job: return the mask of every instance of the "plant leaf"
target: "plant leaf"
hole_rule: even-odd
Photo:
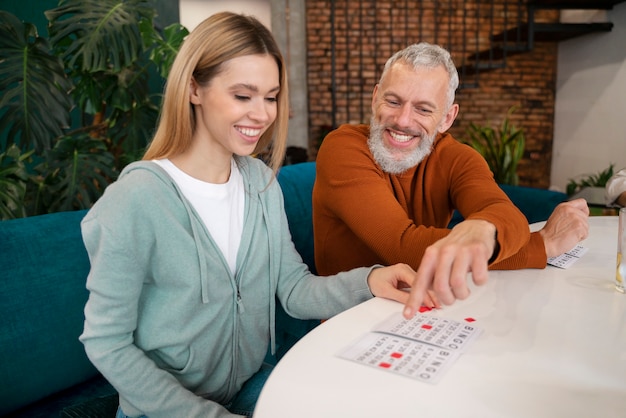
[[[470,145],[480,153],[485,159],[494,176],[494,178],[498,183],[518,185],[517,166],[524,153],[525,141],[523,130],[516,127],[510,121],[510,116],[516,108],[512,106],[508,111],[506,116],[497,130],[487,125],[481,126],[471,123],[466,132],[466,137],[464,142]]]
[[[48,151],[46,162],[40,165],[38,169],[44,179],[42,189],[43,206],[52,212],[88,208],[97,200],[106,186],[116,179],[118,174],[114,167],[114,157],[107,150],[104,142],[85,134],[75,137],[62,137],[53,150]]]
[[[13,143],[6,151],[0,154],[0,220],[12,219],[26,216],[26,209],[24,203],[24,199],[29,179],[26,167],[25,162],[29,160],[34,151],[32,150],[22,154],[20,149]]]
[[[0,73],[0,110],[0,132],[7,132],[8,144],[14,143],[25,149],[33,145],[38,152],[51,148],[53,137],[61,135],[62,129],[70,125],[70,110],[72,103],[68,93],[71,88],[71,83],[66,77],[61,61],[51,54],[46,40],[38,36],[35,26],[29,23],[23,23],[16,17],[8,12],[0,11]]]
[[[69,68],[78,67],[85,71],[93,72],[109,70],[118,71],[134,62],[141,54],[143,50],[142,38],[139,29],[139,23],[142,18],[152,21],[155,13],[154,9],[150,8],[146,0],[61,0],[58,7],[44,13],[50,22],[49,30],[51,43],[55,48],[60,50]]]

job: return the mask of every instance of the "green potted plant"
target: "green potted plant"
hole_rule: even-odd
[[[150,92],[150,79],[158,78],[159,90],[180,45],[188,31],[178,23],[159,31],[154,24],[156,13],[149,0],[60,0],[57,8],[44,12],[48,22],[48,38],[39,34],[35,26],[5,11],[0,11],[0,129],[2,135],[0,159],[0,181],[11,182],[10,193],[0,196],[0,218],[26,216],[57,211],[87,208],[100,196],[106,186],[116,178],[122,166],[140,157],[154,129],[160,102],[160,94]],[[21,202],[16,202],[16,196],[21,196]]]
[[[601,216],[610,215],[616,215],[617,211],[613,208],[609,208],[605,206],[605,201],[606,183],[614,175],[614,165],[612,162],[608,168],[592,174],[582,174],[570,179],[566,187],[566,192],[572,199],[581,197],[587,201],[591,215]]]
[[[609,167],[597,173],[591,174],[584,174],[568,180],[569,181],[566,187],[566,192],[568,196],[571,196],[578,192],[584,188],[592,187],[604,189],[608,180],[614,175],[614,165],[612,162]]]
[[[466,132],[466,138],[462,141],[476,149],[483,156],[494,175],[494,179],[500,184],[518,185],[519,181],[517,173],[517,167],[519,162],[523,155],[525,147],[525,138],[523,129],[517,127],[511,123],[509,119],[511,114],[515,111],[516,107],[511,107],[507,113],[499,128],[494,128],[488,125],[483,126],[471,123]]]

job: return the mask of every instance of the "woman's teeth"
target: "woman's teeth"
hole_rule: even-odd
[[[260,129],[244,128],[237,128],[238,131],[247,136],[254,137],[260,135],[261,131]]]

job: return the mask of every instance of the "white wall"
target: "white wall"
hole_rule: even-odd
[[[570,179],[587,174],[595,174],[607,168],[610,163],[615,163],[615,170],[626,166],[626,3],[621,3],[606,13],[607,19],[615,25],[610,33],[593,34],[559,43],[554,136],[551,182],[553,188],[564,190]]]
[[[181,24],[191,31],[200,22],[216,12],[225,11],[229,11],[237,13],[242,13],[254,16],[262,22],[266,27],[271,28],[271,13],[269,0],[179,0]]]

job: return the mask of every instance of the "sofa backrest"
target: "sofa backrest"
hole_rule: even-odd
[[[87,211],[75,211],[50,214],[0,222],[0,360],[0,381],[2,385],[0,392],[0,416],[8,412],[98,375],[97,371],[90,363],[78,338],[83,328],[84,316],[83,311],[88,295],[85,285],[90,263],[80,234],[80,222]]]
[[[507,195],[512,202],[525,216],[529,224],[547,220],[557,205],[567,200],[568,196],[565,193],[544,189],[522,186],[517,186],[500,184],[500,187]],[[448,227],[451,228],[463,220],[463,218],[458,211],[455,211]]]
[[[567,194],[555,191],[530,187],[506,185],[502,184],[500,187],[525,216],[530,224],[547,220],[557,205],[567,200],[568,198]]]
[[[316,167],[314,162],[305,162],[281,167],[277,177],[283,193],[285,209],[294,246],[312,273],[316,273],[314,258],[312,212],[312,192],[316,174]],[[284,310],[281,304],[277,302],[276,309],[276,355],[266,357],[267,362],[274,363],[278,360],[303,336],[321,323],[315,320],[301,320],[290,317]]]
[[[316,273],[314,258],[312,214],[312,193],[316,175],[316,167],[315,162],[305,162],[296,164],[283,166],[278,173],[277,177],[284,195],[286,213],[292,238],[296,248],[302,257],[304,262],[309,266],[311,272]]]

